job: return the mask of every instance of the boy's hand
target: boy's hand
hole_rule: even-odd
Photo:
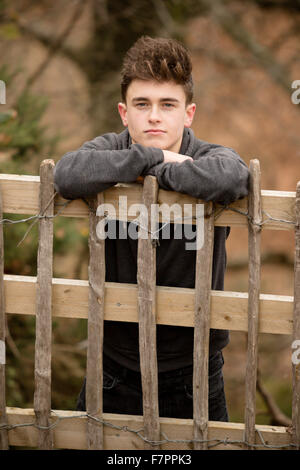
[[[164,158],[163,162],[150,168],[146,174],[149,174],[153,176],[156,176],[155,170],[163,165],[163,163],[181,163],[186,160],[190,160],[193,161],[193,158],[189,156],[178,154],[174,152],[166,150],[163,150]],[[139,183],[143,183],[144,182],[144,178],[143,176],[139,176],[136,181]]]
[[[190,160],[193,161],[192,157],[184,155],[178,154],[174,152],[166,150],[163,150],[164,158],[164,163],[168,163],[172,162],[177,163],[181,163],[186,160]]]

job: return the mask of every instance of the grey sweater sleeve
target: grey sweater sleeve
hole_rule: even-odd
[[[187,194],[205,201],[210,201],[228,204],[240,198],[245,197],[248,193],[248,185],[249,171],[247,165],[235,151],[231,149],[217,145],[204,143],[193,156],[194,161],[187,160],[182,163],[161,163],[148,170],[147,174],[151,174],[157,177],[160,187],[167,190],[171,190]]]
[[[160,149],[149,147],[146,148],[138,144],[131,145],[128,149],[118,149],[118,145],[114,134],[107,134],[85,143],[82,147],[77,150],[66,153],[57,163],[55,167],[54,182],[56,191],[60,193],[65,199],[76,199],[94,195],[101,192],[119,182],[128,183],[136,181],[138,177],[146,172],[151,167],[163,161],[163,153]]]

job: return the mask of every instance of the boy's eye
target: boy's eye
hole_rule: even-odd
[[[142,109],[140,108],[145,108],[149,106],[150,105],[146,102],[138,102],[140,103],[136,103],[136,107]],[[170,109],[174,107],[174,104],[173,103],[169,103],[165,102],[167,103],[162,103],[162,107],[168,109]]]

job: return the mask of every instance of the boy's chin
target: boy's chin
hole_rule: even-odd
[[[136,140],[132,138],[132,143],[135,144],[139,144],[145,147],[152,147],[157,148],[163,150],[175,151],[173,145],[169,143],[165,142],[162,141],[162,139],[153,137],[155,138],[149,139],[136,139]]]
[[[141,138],[132,138],[132,142],[135,143],[142,145],[146,147],[155,147],[163,149],[166,149],[168,146],[168,142],[166,142],[166,136],[164,135],[156,135],[158,136],[150,135],[143,135],[139,137]]]
[[[144,142],[132,142],[138,144],[139,144],[145,147],[149,147],[156,148],[163,150],[168,150],[168,147],[159,142],[151,141],[153,142],[146,142],[142,141]]]

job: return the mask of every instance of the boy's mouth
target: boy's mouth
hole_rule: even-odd
[[[164,134],[167,132],[160,129],[148,129],[150,130],[146,130],[145,133],[149,134],[158,135]]]

